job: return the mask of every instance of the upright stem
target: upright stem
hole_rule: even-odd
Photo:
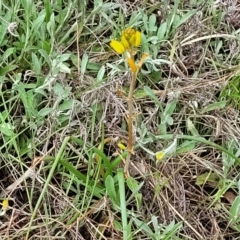
[[[128,147],[127,145],[128,150],[128,154],[126,158],[126,161],[125,165],[124,170],[125,175],[127,175],[131,156],[133,153],[133,94],[136,82],[137,76],[137,72],[132,72],[131,81],[128,97]]]

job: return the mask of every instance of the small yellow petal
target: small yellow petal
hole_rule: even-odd
[[[2,203],[2,210],[5,211],[7,210],[8,206],[8,199],[4,199]]]
[[[120,54],[124,53],[125,49],[122,43],[118,41],[114,40],[113,39],[110,43],[110,45],[112,48],[113,49],[119,54]]]
[[[161,151],[162,152],[158,152],[157,151],[156,156],[157,161],[161,161],[163,158],[165,154],[165,153]]]
[[[128,64],[132,71],[132,72],[136,73],[138,69],[133,59],[129,58],[127,58],[127,60]]]
[[[125,150],[126,150],[126,146],[122,143],[120,142],[117,144],[120,149]]]
[[[124,36],[125,35],[122,35],[121,40],[121,42],[125,49],[128,49],[129,48],[129,44],[127,40]]]
[[[130,45],[134,47],[135,45],[135,32],[134,34],[130,36],[129,41]]]
[[[141,44],[141,32],[137,31],[135,33],[135,37],[134,46],[137,47]]]

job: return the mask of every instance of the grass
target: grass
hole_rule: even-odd
[[[240,178],[239,171],[240,149],[239,94],[239,31],[237,3],[229,0],[224,3],[204,0],[172,1],[116,1],[89,0],[65,2],[60,0],[56,1],[13,0],[0,2],[0,84],[1,90],[0,95],[0,199],[2,206],[0,213],[0,239],[149,239],[153,240],[182,239],[240,239]],[[119,38],[125,27],[132,27],[142,32],[142,40],[137,57],[142,56],[146,51],[150,54],[138,74],[136,88],[133,94],[133,115],[134,153],[131,157],[128,178],[123,173],[128,153],[125,147],[128,141],[127,110],[127,100],[130,84],[130,71],[124,60],[109,47],[110,40]]]

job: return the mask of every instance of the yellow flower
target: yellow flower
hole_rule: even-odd
[[[9,199],[4,199],[2,202],[2,208],[0,212],[0,216],[6,215],[5,214],[7,210],[9,205],[8,200]]]
[[[156,152],[155,155],[158,162],[160,162],[167,157],[172,156],[170,155],[175,154],[177,145],[177,138],[175,138],[173,142],[166,148],[161,151]]]
[[[125,53],[124,52],[125,50],[124,46],[121,42],[114,40],[113,40],[110,42],[110,46],[119,54]]]
[[[129,51],[131,52],[134,47],[138,47],[141,43],[141,33],[138,31],[136,31],[132,28],[127,28],[122,32],[121,41],[113,40],[110,42],[110,46],[119,54],[121,54],[125,52],[125,51]]]
[[[119,54],[123,54],[124,52],[128,53],[126,55],[126,60],[133,73],[136,73],[141,67],[143,63],[143,62],[148,55],[149,54],[144,54],[139,63],[139,64],[136,63],[134,59],[135,52],[135,48],[139,47],[139,46],[141,43],[141,32],[137,31],[132,28],[126,28],[126,29],[122,31],[121,40],[122,41],[113,40],[110,42],[110,46]]]
[[[126,39],[129,43],[131,40],[132,39],[133,39],[135,34],[135,30],[131,28],[129,28],[125,29],[122,33],[122,34]]]
[[[162,151],[156,153],[156,157],[157,161],[159,161],[160,162],[163,158],[165,155],[166,154]]]
[[[8,206],[8,199],[4,199],[2,203],[2,210],[5,211],[7,210]]]

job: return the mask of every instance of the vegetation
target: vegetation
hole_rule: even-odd
[[[0,239],[94,239],[122,239],[126,240],[145,239],[157,240],[214,239],[240,239],[240,118],[239,109],[240,49],[239,14],[237,1],[176,0],[162,1],[130,1],[76,0],[70,1],[2,0],[0,4],[0,88],[0,139],[1,143],[0,170]],[[120,39],[126,29],[133,31],[136,39],[127,43]],[[129,43],[133,46],[128,56],[124,55]],[[124,45],[122,50],[115,47],[117,41]]]

